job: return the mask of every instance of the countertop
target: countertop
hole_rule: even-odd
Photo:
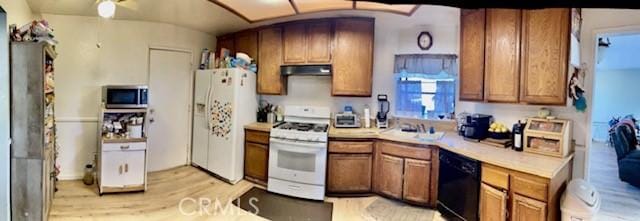
[[[268,123],[255,122],[255,123],[248,124],[243,127],[246,129],[255,130],[257,131],[270,132],[270,131],[274,124]]]
[[[546,178],[552,178],[573,159],[573,153],[565,158],[558,158],[535,154],[522,152],[517,152],[510,149],[500,148],[480,143],[465,140],[454,132],[446,132],[443,138],[437,141],[423,141],[385,133],[386,129],[368,128],[358,128],[352,129],[338,128],[330,127],[328,135],[330,138],[347,139],[379,139],[421,145],[434,145],[446,150],[472,158],[480,161],[513,170],[535,175]],[[270,131],[272,124],[262,123],[253,123],[245,126],[246,129],[257,130],[266,132]]]

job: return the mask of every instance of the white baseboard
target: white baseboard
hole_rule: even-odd
[[[58,176],[58,180],[79,180],[83,178],[83,174],[68,174],[62,175],[62,174]]]

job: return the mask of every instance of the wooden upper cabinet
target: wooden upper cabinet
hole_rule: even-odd
[[[346,18],[335,20],[335,35],[334,42],[335,46],[333,63],[332,84],[332,95],[337,96],[371,96],[372,86],[373,47],[374,25],[374,19],[361,19]]]
[[[416,203],[425,205],[430,202],[431,182],[431,162],[427,161],[410,159],[405,159],[404,162],[403,190],[403,199]]]
[[[539,10],[524,10],[522,17],[522,42],[520,96],[521,102],[536,104],[551,104],[564,105],[566,102],[566,92],[568,67],[570,28],[570,9],[543,9]]]
[[[485,79],[484,84],[485,100],[489,102],[498,102],[515,103],[519,101],[519,92],[520,76],[519,72],[520,66],[520,42],[521,10],[513,9],[486,9],[486,16],[485,65]]]
[[[260,61],[260,66],[257,75],[257,93],[262,94],[266,94],[279,95],[286,94],[286,79],[281,76],[280,70],[280,66],[282,62],[282,29],[279,27],[274,27],[270,28],[266,28],[259,31],[259,53],[258,58]]]
[[[218,56],[220,52],[220,49],[225,48],[229,50],[230,52],[230,56],[235,56],[235,38],[233,34],[228,35],[220,36],[217,39],[217,49],[216,49]]]
[[[461,14],[460,67],[460,100],[475,101],[482,101],[484,97],[484,69],[485,59],[484,55],[485,47],[485,9],[462,9]]]
[[[284,46],[283,55],[283,62],[286,64],[301,64],[306,62],[306,54],[307,50],[306,43],[306,27],[304,23],[297,23],[293,24],[289,24],[284,26],[283,31],[283,48]]]
[[[480,192],[480,196],[479,211],[480,220],[485,221],[506,221],[507,217],[507,192],[499,190],[484,183],[481,183]]]
[[[543,221],[547,220],[547,205],[546,203],[525,197],[518,194],[513,194],[512,207],[511,214],[511,221]]]
[[[257,64],[258,54],[258,33],[255,31],[243,31],[245,32],[236,33],[235,36],[235,51],[244,53],[248,55],[253,59],[255,59]]]
[[[402,197],[403,183],[403,175],[404,159],[383,154],[379,156],[381,156],[380,168],[377,173],[381,174],[376,182],[379,182],[379,190],[382,194],[399,199],[403,198]]]
[[[307,25],[307,40],[306,42],[307,46],[307,50],[306,63],[331,63],[332,45],[332,24],[328,21],[323,21],[321,22],[312,22]]]

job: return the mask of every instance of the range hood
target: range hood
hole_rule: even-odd
[[[331,74],[331,65],[282,65],[281,68],[281,75],[288,76],[294,75],[319,76],[330,76]]]

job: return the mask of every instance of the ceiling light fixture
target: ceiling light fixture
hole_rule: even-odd
[[[104,0],[98,4],[97,10],[99,15],[104,18],[111,18],[115,15],[116,5],[112,0]]]

